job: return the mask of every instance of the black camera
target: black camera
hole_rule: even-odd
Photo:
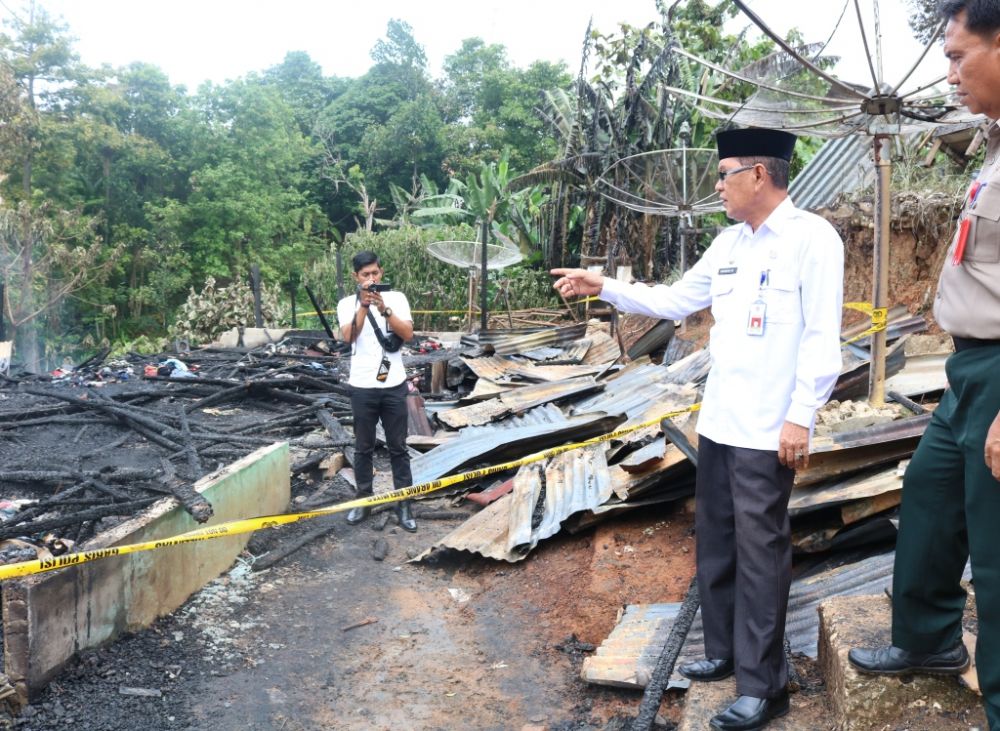
[[[372,282],[367,285],[362,286],[361,288],[371,292],[386,292],[392,290],[392,285],[387,283],[378,283]]]

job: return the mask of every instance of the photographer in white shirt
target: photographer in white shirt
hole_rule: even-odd
[[[352,258],[356,292],[338,302],[337,313],[342,338],[353,345],[349,380],[355,437],[354,469],[358,496],[372,495],[373,458],[376,442],[376,425],[381,420],[390,457],[394,487],[398,489],[413,484],[406,444],[407,422],[406,400],[408,389],[400,348],[403,343],[413,337],[413,325],[409,304],[404,294],[390,289],[382,283],[384,273],[377,255],[370,251],[361,251]],[[411,532],[417,529],[409,500],[397,502],[395,510],[401,527]],[[371,511],[366,506],[350,510],[346,520],[351,526],[360,523]]]

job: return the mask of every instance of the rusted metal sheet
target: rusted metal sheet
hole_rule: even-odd
[[[552,382],[587,376],[596,376],[603,372],[608,366],[604,364],[598,365],[540,365],[522,366],[512,370],[510,375],[532,382]]]
[[[788,508],[790,516],[794,517],[820,508],[838,505],[852,501],[873,497],[902,489],[902,478],[906,462],[873,474],[855,475],[846,479],[797,489],[792,492]]]
[[[808,469],[796,473],[795,482],[796,487],[814,484],[843,475],[853,474],[867,467],[873,467],[902,459],[911,455],[931,418],[931,413],[874,426],[861,431],[847,432],[816,438],[811,446]]]
[[[591,346],[591,342],[587,337],[558,347],[550,346],[523,352],[524,357],[541,363],[556,364],[580,364],[586,355]]]
[[[542,365],[518,356],[486,356],[478,358],[464,358],[463,361],[480,380],[487,379],[504,391],[518,379],[533,382],[549,382],[588,375],[596,375],[607,369],[607,364],[583,365]]]
[[[507,383],[500,385],[486,378],[477,378],[473,390],[464,396],[461,401],[464,405],[469,402],[480,401],[491,398],[504,392],[523,387],[526,384]]]
[[[902,498],[902,488],[901,488],[863,499],[841,506],[841,522],[845,525],[850,525],[877,514],[899,506]]]
[[[458,437],[410,460],[414,484],[433,480],[474,464],[511,460],[571,441],[580,441],[612,431],[622,422],[618,415],[594,414],[566,417],[557,406],[549,405],[533,409],[520,416],[487,426],[461,429]]]
[[[620,356],[621,352],[618,342],[607,333],[592,326],[587,333],[587,338],[591,341],[591,345],[581,363],[589,365],[614,363]]]
[[[486,424],[508,414],[521,413],[539,405],[582,395],[592,391],[602,390],[604,386],[591,377],[582,377],[557,382],[537,384],[506,392],[492,399],[438,413],[437,417],[439,421],[453,428]]]
[[[586,323],[579,323],[568,326],[544,328],[533,332],[513,331],[488,331],[480,333],[479,342],[487,351],[491,351],[497,355],[507,355],[515,353],[522,353],[548,346],[570,346],[585,337],[587,327]]]
[[[537,463],[520,469],[515,479],[507,542],[508,552],[526,553],[541,541],[557,533],[563,520],[573,514],[603,504],[611,495],[611,484],[606,457],[607,444],[604,443],[558,455],[547,463]],[[541,492],[544,492],[541,519],[536,526],[533,518]]]
[[[680,608],[680,603],[631,605],[620,609],[616,625],[612,631],[591,656],[584,658],[580,673],[581,679],[589,683],[607,686],[640,689],[647,686]],[[675,666],[704,656],[704,649],[689,638],[683,646]],[[675,672],[668,682],[668,688],[688,688],[691,682]]]
[[[469,357],[463,357],[462,360],[469,369],[480,379],[484,378],[498,384],[511,379],[511,371],[524,366],[526,362],[518,358],[507,356],[495,356]]]
[[[572,514],[601,504],[611,496],[611,483],[605,456],[606,445],[600,444],[558,455],[547,462],[523,466],[516,474],[512,493],[487,506],[440,540],[430,549],[415,560],[420,560],[435,548],[444,547],[481,554],[485,557],[513,563],[522,560],[538,542],[556,533],[562,521]],[[535,512],[541,512],[540,520],[534,521]],[[540,511],[536,511],[537,502],[543,500]],[[544,497],[542,477],[544,473]]]

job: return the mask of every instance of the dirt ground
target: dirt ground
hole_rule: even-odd
[[[636,713],[642,693],[590,686],[578,678],[587,643],[599,644],[611,630],[621,604],[681,600],[694,571],[693,517],[678,507],[659,506],[613,520],[576,536],[562,534],[544,543],[520,564],[498,564],[474,555],[443,552],[418,565],[407,561],[450,530],[457,522],[421,520],[417,534],[404,533],[393,520],[379,533],[377,516],[354,528],[337,515],[333,533],[307,546],[267,571],[251,573],[246,561],[195,596],[182,609],[148,629],[102,649],[85,653],[18,719],[18,728],[33,731],[73,728],[82,731],[113,731],[129,729],[243,730],[382,729],[518,729],[536,724],[550,730],[599,729]],[[660,707],[664,719],[678,720],[680,697],[671,690]],[[380,538],[388,542],[389,554],[381,563],[372,559],[372,544]],[[418,514],[443,499],[418,504]]]

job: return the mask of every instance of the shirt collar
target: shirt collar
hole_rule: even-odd
[[[781,235],[787,222],[798,214],[798,210],[794,205],[790,197],[786,197],[770,214],[758,231],[766,229],[777,235]],[[755,234],[751,229],[749,223],[743,222],[743,234],[751,239]]]

